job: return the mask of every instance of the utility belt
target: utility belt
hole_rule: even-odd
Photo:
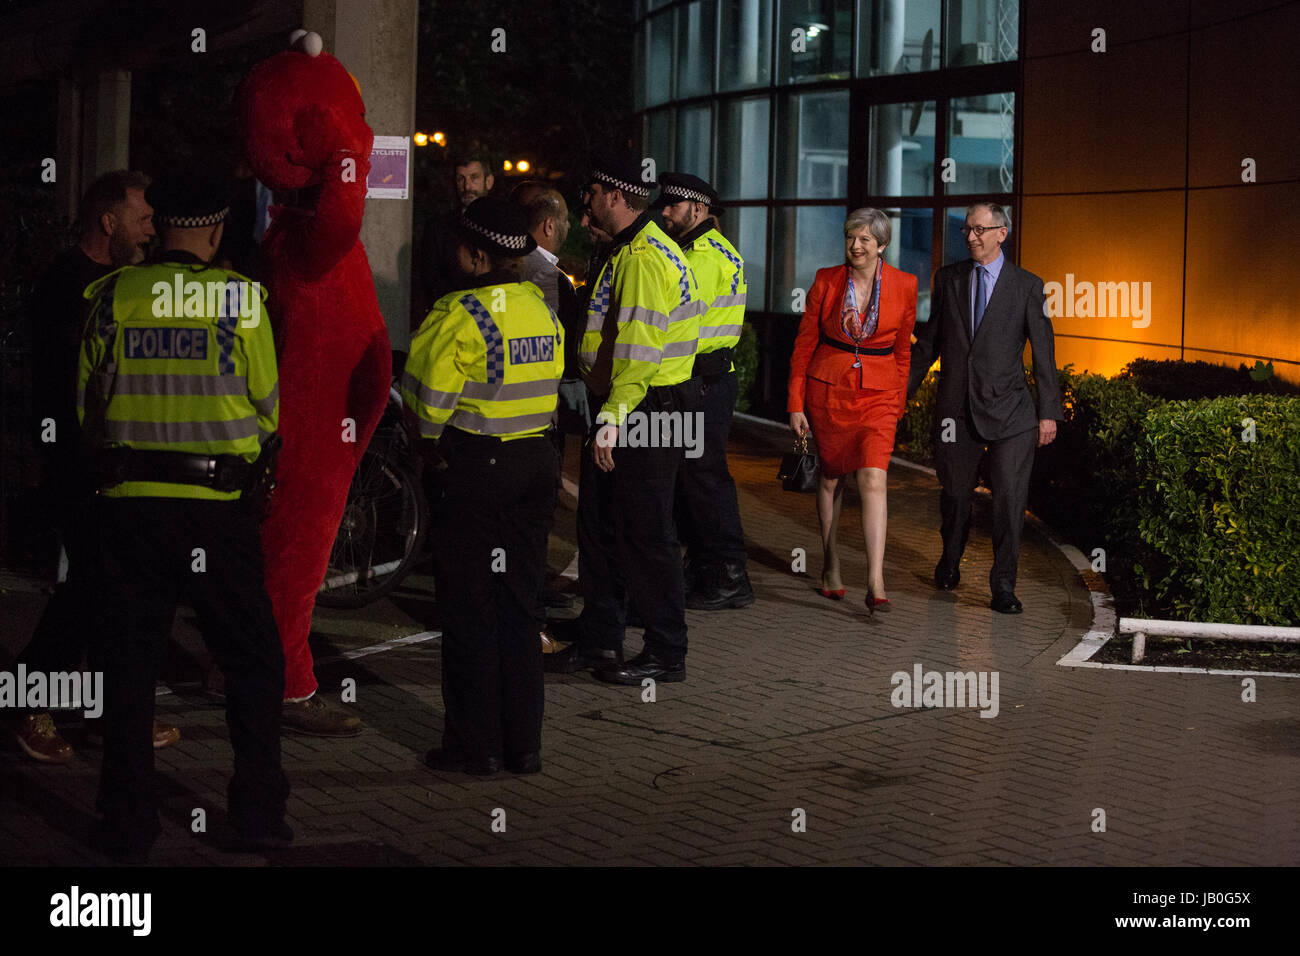
[[[501,437],[470,432],[451,426],[445,426],[439,441],[440,448],[449,451],[457,447],[472,447],[476,445],[502,445],[508,443]],[[554,424],[547,428],[530,435],[513,438],[508,441],[512,446],[518,442],[534,438],[548,438],[555,429]]]
[[[96,473],[100,488],[112,487],[127,481],[185,484],[209,488],[222,493],[240,492],[242,502],[251,507],[260,508],[275,486],[274,469],[283,439],[278,435],[274,435],[263,444],[257,461],[250,463],[238,455],[209,456],[180,452],[115,448],[100,452],[96,457]]]
[[[730,347],[724,347],[705,353],[697,353],[694,362],[692,377],[710,379],[730,373],[734,357],[734,349]]]
[[[856,356],[861,355],[883,356],[894,354],[895,347],[865,348],[829,338],[823,331],[820,335],[820,344],[825,345]]]

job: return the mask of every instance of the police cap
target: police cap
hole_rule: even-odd
[[[631,153],[602,153],[595,156],[591,163],[590,172],[585,184],[590,185],[598,182],[603,186],[641,197],[648,200],[655,185],[654,181],[647,181],[643,178],[642,161]]]
[[[529,234],[527,213],[520,207],[502,198],[491,196],[484,196],[474,201],[462,212],[458,230],[464,239],[476,247],[492,254],[508,257],[519,257],[532,252],[536,247],[536,240]]]
[[[711,212],[721,211],[716,192],[709,183],[699,177],[687,173],[675,172],[664,172],[659,177],[658,183],[660,190],[655,206],[665,206],[684,201],[698,202],[706,204]]]
[[[154,211],[154,223],[176,228],[192,228],[212,226],[225,220],[228,214],[233,190],[230,178],[214,172],[183,172],[177,171],[164,174],[153,181],[146,191],[145,198]]]

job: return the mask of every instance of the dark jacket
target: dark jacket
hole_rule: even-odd
[[[916,326],[916,342],[912,347],[908,395],[914,393],[937,355],[941,362],[935,414],[936,424],[949,417],[960,419],[968,406],[975,428],[985,441],[997,440],[1034,428],[1040,419],[1063,419],[1054,353],[1053,328],[1044,310],[1043,280],[1005,259],[973,342],[970,331],[970,280],[975,261],[967,260],[941,268],[934,279],[930,321]],[[1032,346],[1033,370],[1038,392],[1038,410],[1034,406],[1023,370],[1025,342]]]

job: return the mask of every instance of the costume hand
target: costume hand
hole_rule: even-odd
[[[805,414],[801,412],[791,412],[789,418],[790,427],[800,438],[810,433],[810,428]]]
[[[593,460],[600,469],[607,472],[614,470],[613,450],[618,438],[618,426],[611,424],[605,424],[600,427],[591,445]]]
[[[1049,444],[1055,439],[1057,431],[1057,424],[1055,420],[1051,419],[1039,420],[1039,431],[1037,444],[1041,447]]]

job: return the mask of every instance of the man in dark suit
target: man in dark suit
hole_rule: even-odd
[[[1019,614],[1024,608],[1014,594],[1020,540],[1035,448],[1054,441],[1057,421],[1063,418],[1054,355],[1053,329],[1045,312],[1043,280],[1007,261],[1000,248],[1007,237],[1008,219],[1001,205],[977,203],[968,208],[963,231],[972,259],[940,268],[934,279],[930,321],[917,325],[908,386],[909,397],[915,392],[937,354],[941,361],[935,416],[935,460],[940,483],[943,554],[935,570],[935,585],[944,591],[957,587],[960,577],[959,565],[969,533],[972,494],[977,483],[979,463],[986,449],[990,456],[990,482],[992,486],[994,563],[989,577],[994,611]],[[1036,412],[1023,371],[1023,352],[1027,340],[1031,346],[1039,406]]]

